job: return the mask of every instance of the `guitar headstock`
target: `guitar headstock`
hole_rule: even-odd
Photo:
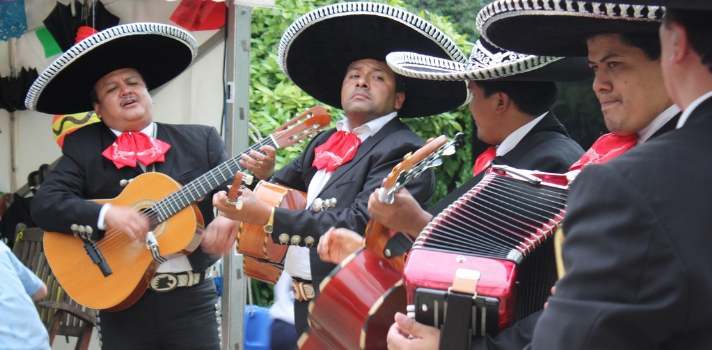
[[[275,130],[271,135],[275,141],[275,145],[279,148],[287,147],[301,140],[314,134],[329,124],[331,120],[331,116],[325,108],[321,106],[316,106],[309,109],[303,113],[290,120]]]
[[[439,166],[443,161],[439,158],[443,155],[450,155],[454,153],[454,145],[463,135],[463,133],[457,133],[453,139],[448,142],[447,137],[442,135],[437,138],[429,140],[426,144],[414,153],[406,155],[403,161],[394,167],[390,174],[384,180],[382,186],[379,190],[379,201],[390,204],[393,202],[395,192],[401,189],[413,178],[417,178],[426,170],[432,167]]]
[[[228,204],[235,205],[239,211],[242,207],[242,201],[236,200],[242,193],[242,189],[244,189],[245,185],[251,185],[254,176],[248,175],[238,171],[236,174],[231,187],[230,188],[226,200]]]

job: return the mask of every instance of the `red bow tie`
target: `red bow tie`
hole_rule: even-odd
[[[328,140],[323,144],[315,148],[315,158],[312,165],[321,170],[326,168],[326,172],[332,172],[341,165],[350,161],[354,156],[362,141],[355,135],[349,132],[339,131],[330,136]]]
[[[589,164],[599,164],[604,163],[618,156],[633,147],[637,144],[637,135],[635,134],[624,136],[618,136],[610,133],[604,135],[597,139],[588,151],[575,163],[569,168],[569,171],[578,170]]]
[[[476,158],[475,164],[473,168],[473,175],[477,175],[484,170],[490,165],[492,160],[496,157],[496,146],[491,146]]]
[[[137,160],[147,166],[155,162],[161,162],[165,161],[165,153],[172,147],[167,143],[149,136],[141,132],[124,132],[116,139],[114,143],[102,152],[103,156],[112,161],[116,165],[117,169],[127,166],[135,167]]]

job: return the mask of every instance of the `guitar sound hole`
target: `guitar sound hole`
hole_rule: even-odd
[[[154,231],[158,226],[161,222],[159,220],[158,215],[154,213],[154,211],[149,208],[143,208],[145,209],[141,209],[141,213],[149,220],[149,229],[150,231]]]

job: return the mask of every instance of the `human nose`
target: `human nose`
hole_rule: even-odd
[[[611,90],[611,86],[609,77],[603,72],[600,70],[595,73],[592,89],[597,93],[600,92],[606,92]]]
[[[131,95],[133,94],[133,92],[130,85],[126,84],[120,84],[119,86],[121,93],[122,96]]]
[[[357,79],[357,87],[366,88],[368,88],[368,81],[366,76],[362,75]]]

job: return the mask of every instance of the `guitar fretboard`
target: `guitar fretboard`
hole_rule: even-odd
[[[159,223],[164,221],[181,210],[209,193],[221,185],[234,178],[235,174],[239,171],[245,170],[239,163],[242,154],[253,150],[258,152],[261,147],[267,145],[278,148],[272,137],[270,136],[253,145],[246,150],[234,156],[211,170],[205,174],[193,180],[180,189],[176,191],[149,207],[148,210],[156,214]]]

